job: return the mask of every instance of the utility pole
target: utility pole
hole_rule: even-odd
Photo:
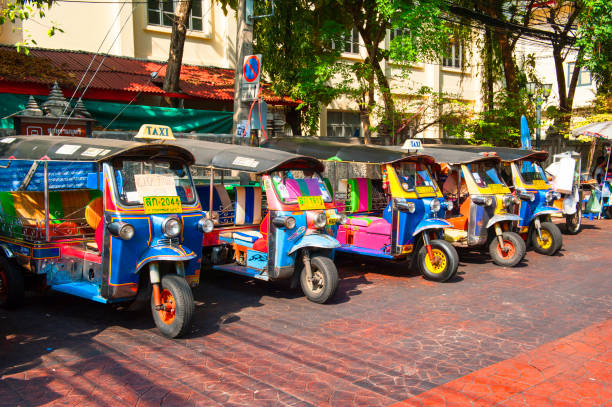
[[[248,119],[248,111],[251,103],[241,101],[241,83],[242,67],[245,56],[253,54],[253,29],[252,20],[248,25],[246,13],[247,14],[246,6],[247,0],[238,0],[237,21],[236,56],[236,61],[234,91],[234,109],[232,135],[232,143],[235,143],[237,125],[242,121]]]

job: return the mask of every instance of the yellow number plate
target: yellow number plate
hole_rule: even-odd
[[[418,186],[420,187],[416,187],[416,192],[419,194],[432,194],[435,192],[433,187],[429,186]]]
[[[533,186],[539,189],[548,189],[549,187],[546,181],[542,180],[534,180],[533,182]]]
[[[148,197],[144,197],[143,199],[145,214],[151,214],[174,213],[182,213],[182,208],[181,204],[180,197],[176,196],[150,196]]]
[[[500,184],[490,184],[489,186],[490,192],[494,194],[498,194],[507,193],[506,188],[504,185]]]
[[[298,198],[298,203],[300,210],[310,210],[325,209],[325,206],[322,197],[318,196],[302,196]]]

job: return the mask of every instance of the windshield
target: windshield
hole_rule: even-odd
[[[195,203],[195,195],[191,176],[187,167],[179,162],[157,161],[153,162],[133,159],[126,159],[114,162],[115,180],[121,201],[128,205],[143,205],[143,197],[152,196],[178,196],[183,204]]]
[[[318,173],[312,171],[300,170],[288,170],[284,171],[277,171],[272,173],[272,181],[276,191],[282,202],[288,204],[293,203],[297,203],[300,196],[320,196],[324,202],[331,202],[331,195],[324,181]]]
[[[415,191],[418,193],[432,193],[436,191],[436,185],[431,176],[426,165],[422,163],[402,162],[403,163],[394,164],[393,166],[396,172],[402,188],[406,191]]]
[[[497,166],[491,162],[484,162],[480,163],[474,163],[466,165],[478,187],[485,188],[490,185],[505,185],[501,179],[497,170]]]
[[[534,181],[542,180],[547,182],[547,178],[543,170],[538,163],[531,161],[524,161],[520,163],[517,163],[520,173],[522,179],[525,183],[529,184],[533,184]]]

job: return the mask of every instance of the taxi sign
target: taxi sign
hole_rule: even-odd
[[[415,188],[416,192],[421,195],[424,194],[432,194],[436,192],[432,186],[419,186]]]
[[[402,147],[403,150],[422,150],[423,148],[421,140],[411,139],[407,139],[404,143]]]
[[[137,134],[134,138],[136,139],[155,140],[175,140],[175,138],[170,127],[162,125],[150,124],[143,124],[140,128]]]
[[[182,213],[182,208],[180,198],[179,196],[147,196],[143,197],[143,201],[145,212],[145,214],[179,213]]]
[[[300,210],[310,210],[325,209],[325,205],[321,196],[302,196],[298,198],[298,203]]]

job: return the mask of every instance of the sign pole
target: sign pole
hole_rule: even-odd
[[[234,109],[232,135],[232,143],[236,143],[236,136],[237,126],[239,123],[248,119],[248,112],[250,105],[248,102],[243,102],[241,81],[242,82],[243,63],[245,56],[249,55],[253,53],[253,25],[247,23],[246,16],[247,11],[246,6],[247,0],[239,0],[238,3],[236,48],[234,94]]]

